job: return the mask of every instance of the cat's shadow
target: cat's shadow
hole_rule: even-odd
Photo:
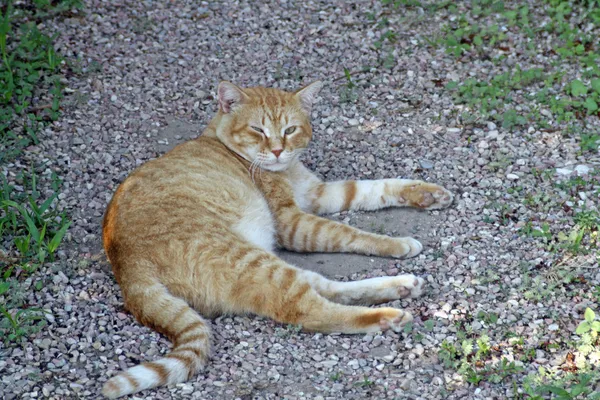
[[[423,251],[428,251],[432,246],[437,247],[435,239],[428,235],[435,230],[437,217],[431,213],[409,208],[389,208],[370,212],[354,212],[347,215],[350,219],[349,225],[374,233],[400,237],[405,236],[410,236],[421,241],[424,246]],[[318,272],[329,278],[333,278],[337,276],[349,276],[354,273],[366,272],[375,269],[390,269],[397,260],[390,258],[342,253],[298,253],[281,250],[276,253],[283,259],[291,264],[301,268]],[[325,216],[334,220],[340,220],[344,218]]]

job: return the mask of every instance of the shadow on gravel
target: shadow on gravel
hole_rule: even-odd
[[[435,217],[430,213],[412,209],[395,209],[392,208],[373,212],[355,213],[348,214],[349,224],[367,231],[386,234],[392,236],[411,236],[420,240],[425,245],[424,252],[431,244],[426,236],[435,226]],[[285,251],[277,252],[282,259],[298,267],[318,272],[328,277],[343,276],[348,276],[354,273],[363,272],[375,269],[388,268],[393,264],[394,260],[390,258],[372,257],[360,255],[335,253],[331,254],[323,253],[307,253],[303,254]],[[159,132],[155,150],[161,155],[167,152],[179,144],[199,136],[204,126],[173,117],[168,117],[166,126]]]
[[[391,208],[374,212],[354,213],[349,215],[350,219],[349,224],[367,231],[386,234],[392,236],[411,236],[423,242],[425,252],[431,244],[426,235],[435,228],[436,217],[430,213],[412,209],[405,209]],[[377,269],[385,269],[392,267],[395,260],[391,258],[373,257],[353,254],[325,253],[308,253],[304,254],[285,251],[279,251],[280,257],[293,265],[320,273],[328,277],[343,276],[348,276],[352,274]]]
[[[205,127],[205,124],[194,124],[187,121],[178,119],[174,117],[167,117],[167,125],[158,133],[158,140],[155,144],[155,149],[160,155],[164,154],[172,149],[177,145],[194,138],[198,137],[202,132]]]

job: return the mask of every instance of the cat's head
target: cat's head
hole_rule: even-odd
[[[319,80],[293,93],[271,88],[241,88],[225,80],[218,85],[218,94],[220,121],[216,129],[217,137],[231,150],[263,169],[273,171],[286,170],[308,145],[312,136],[310,117],[311,108],[322,85]]]

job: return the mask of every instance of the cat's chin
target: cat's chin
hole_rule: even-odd
[[[268,171],[277,172],[285,170],[289,167],[289,163],[285,163],[278,162],[270,164],[264,165],[266,164],[261,165],[261,168]]]

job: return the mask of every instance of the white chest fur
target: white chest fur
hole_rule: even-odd
[[[275,247],[276,241],[275,237],[276,233],[274,221],[267,204],[263,197],[259,195],[254,195],[249,201],[245,209],[239,222],[234,225],[232,230],[244,238],[249,242],[267,251],[272,252]]]
[[[298,161],[291,165],[289,169],[286,172],[290,180],[293,184],[294,198],[298,206],[304,211],[311,212],[311,199],[309,195],[310,190],[315,188],[320,182],[302,163]]]

